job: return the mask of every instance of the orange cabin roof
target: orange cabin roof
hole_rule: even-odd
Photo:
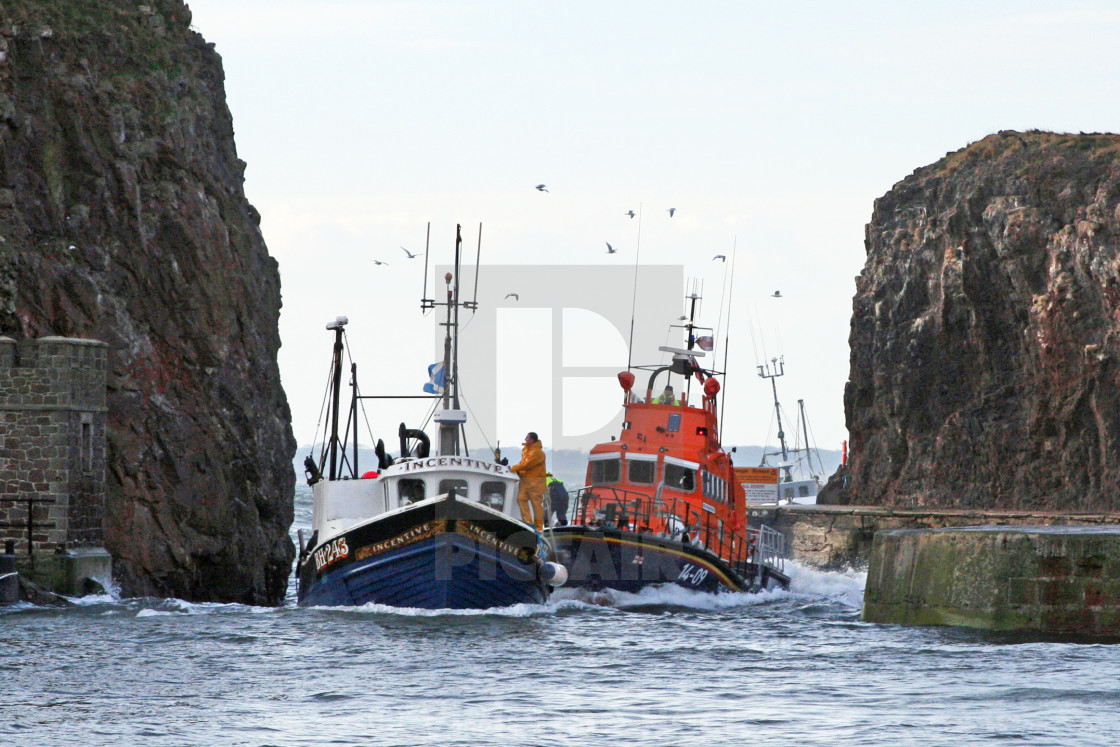
[[[742,488],[734,474],[730,456],[723,451],[719,443],[715,399],[705,397],[703,407],[635,402],[625,404],[625,418],[619,439],[599,444],[592,448],[587,481],[593,483],[594,460],[616,453],[636,462],[632,455],[646,455],[642,461],[649,461],[651,457],[659,457],[658,461],[664,463],[666,457],[697,465],[704,474],[698,474],[691,490],[666,484],[664,490],[696,504],[708,503],[708,510],[732,521],[733,526],[745,521],[745,502]],[[628,479],[629,473],[624,470],[612,484],[638,491],[654,492],[656,485],[635,483]]]

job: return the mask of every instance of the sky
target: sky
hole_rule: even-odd
[[[874,201],[911,172],[1001,129],[1118,132],[1120,104],[1110,83],[1120,79],[1120,7],[1104,2],[752,2],[445,0],[376,1],[190,0],[194,26],[222,56],[239,157],[247,163],[245,192],[262,216],[263,237],[281,269],[282,295],[280,368],[298,442],[308,445],[319,431],[332,338],[324,325],[341,314],[349,317],[348,339],[365,394],[418,394],[437,353],[437,315],[420,313],[428,224],[432,265],[451,263],[456,224],[462,224],[466,254],[473,261],[481,237],[480,306],[497,308],[473,332],[496,338],[497,402],[481,441],[519,445],[526,430],[540,430],[545,444],[575,445],[616,425],[620,392],[609,371],[665,359],[654,349],[631,349],[626,320],[611,332],[583,308],[605,292],[630,301],[635,324],[663,344],[681,344],[669,323],[685,312],[686,290],[703,295],[698,322],[718,330],[714,362],[725,369],[722,429],[724,444],[775,443],[772,388],[756,367],[779,357],[785,372],[776,382],[788,420],[803,399],[813,445],[836,450],[847,437],[843,407],[852,301]],[[631,282],[606,281],[602,268],[678,267],[679,295],[650,300]],[[369,403],[377,437],[395,435],[397,421],[422,422],[426,402]],[[549,407],[566,385],[541,370],[559,364],[595,368],[578,397],[565,395],[562,411]],[[464,393],[494,384],[476,370],[463,370]],[[563,309],[537,291],[565,290]],[[516,283],[515,267],[545,268]]]

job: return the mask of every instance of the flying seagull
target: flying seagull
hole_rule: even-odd
[[[413,253],[412,253],[408,250],[402,246],[401,245],[402,252],[403,250],[409,259],[414,258],[418,255]]]
[[[674,216],[676,208],[674,207],[667,209],[668,214],[669,212],[669,217],[672,218]]]
[[[509,298],[512,297],[516,300],[514,301],[519,301],[519,294],[515,293],[510,293],[505,296],[505,298]]]
[[[781,298],[782,296],[780,290],[776,290],[772,295],[772,297],[777,298]]]
[[[636,214],[633,210],[629,210],[626,214],[627,215],[632,219],[634,218]]]
[[[616,253],[617,249],[616,251],[609,242],[604,242],[606,243],[607,251],[610,254]]]
[[[544,192],[548,192],[548,189],[547,189],[545,184],[538,184],[535,188],[539,191]]]
[[[713,256],[713,261],[718,259],[725,262],[726,260],[726,256],[721,254],[720,254]]]
[[[373,259],[369,261],[373,261],[376,265],[388,265],[389,263],[376,259]]]

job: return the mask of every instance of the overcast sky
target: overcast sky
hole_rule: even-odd
[[[407,258],[401,247],[422,253],[430,221],[434,261],[450,262],[455,223],[462,223],[472,258],[482,223],[482,265],[680,265],[684,279],[703,283],[702,321],[730,335],[724,443],[754,444],[775,440],[770,385],[757,376],[757,364],[784,355],[786,368],[778,389],[788,412],[804,399],[816,446],[836,449],[846,437],[842,397],[849,370],[848,337],[854,281],[864,261],[863,233],[875,200],[913,170],[999,130],[1118,131],[1120,9],[1106,2],[720,2],[491,0],[288,2],[284,0],[190,0],[194,26],[222,55],[239,156],[248,163],[246,193],[261,214],[265,240],[280,265],[283,293],[281,370],[301,445],[316,433],[331,343],[324,323],[344,313],[365,393],[417,393],[435,356],[435,318],[420,315],[424,260]],[[518,445],[526,429],[540,430],[546,445],[593,425],[592,411],[610,421],[620,390],[607,378],[574,412],[549,420],[540,409],[553,395],[540,385],[540,337],[553,335],[548,310],[534,305],[534,288],[491,287],[478,301],[498,306],[499,369],[526,375],[504,375],[494,439]],[[581,358],[624,369],[627,335],[597,334],[591,324],[580,346]],[[424,418],[422,402],[373,412],[378,437]],[[684,311],[685,287],[658,307],[669,319]],[[570,289],[573,307],[599,288],[576,284]],[[733,292],[728,264],[711,258],[718,253],[736,258]],[[634,351],[634,363],[656,361],[656,351]],[[663,342],[666,322],[649,318]]]

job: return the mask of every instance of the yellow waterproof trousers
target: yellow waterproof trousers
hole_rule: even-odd
[[[518,499],[522,520],[526,523],[531,523],[539,530],[543,529],[544,523],[543,495],[546,487],[546,481],[544,477],[521,477]],[[533,508],[530,513],[530,504]]]

